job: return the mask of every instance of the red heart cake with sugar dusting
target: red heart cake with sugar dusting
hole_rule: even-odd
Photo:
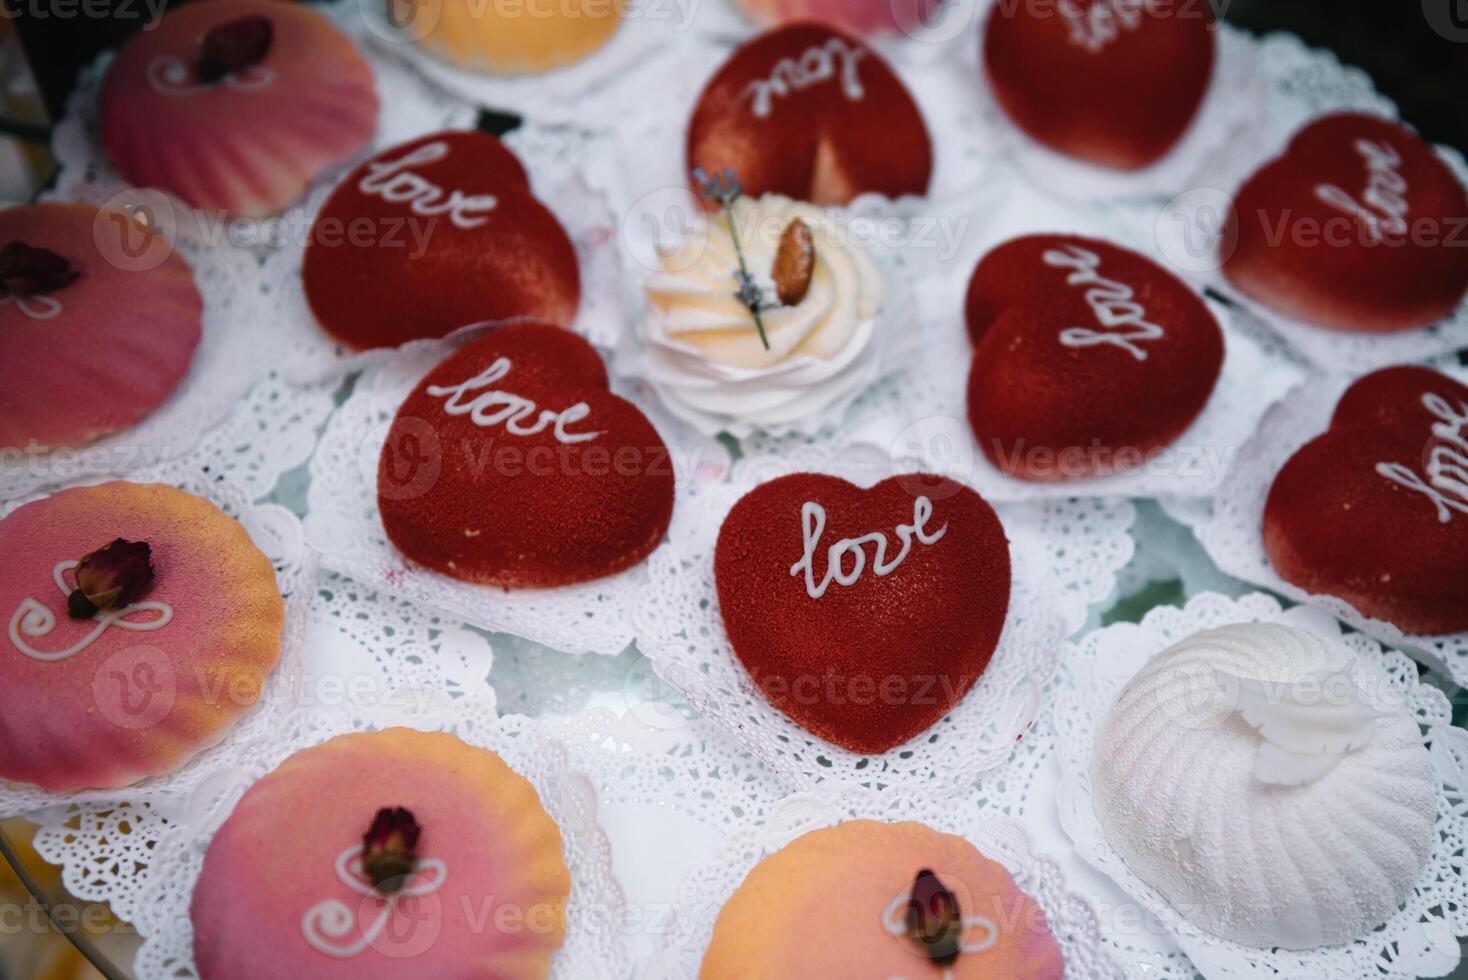
[[[1294,136],[1284,154],[1257,171],[1236,194],[1225,241],[1223,272],[1236,288],[1274,311],[1311,324],[1345,331],[1394,332],[1430,324],[1451,314],[1468,292],[1468,191],[1428,144],[1396,123],[1368,115],[1340,114],[1317,119]]]
[[[705,87],[688,126],[687,167],[717,173],[732,168],[750,196],[774,193],[817,204],[844,205],[862,193],[877,192],[891,197],[926,193],[932,168],[932,149],[927,129],[916,103],[900,79],[877,53],[853,37],[817,23],[799,23],[764,33],[738,49]]]
[[[1142,255],[1100,240],[1062,235],[1035,235],[1010,240],[988,253],[977,266],[967,294],[966,320],[974,351],[968,391],[969,420],[981,450],[996,467],[1018,478],[1046,482],[1109,475],[1131,469],[1179,437],[1202,411],[1217,381],[1224,356],[1223,334],[1204,302],[1185,284]]]
[[[576,250],[553,214],[534,196],[521,163],[498,139],[477,131],[435,133],[383,152],[349,174],[331,195],[315,221],[304,256],[303,277],[307,300],[323,330],[357,349],[395,346],[417,338],[441,337],[464,325],[523,316],[569,326],[581,299]]]
[[[1149,0],[1059,0],[1058,5],[997,3],[987,21],[983,46],[984,67],[995,97],[1009,118],[1031,138],[1066,155],[1117,169],[1136,170],[1156,162],[1174,146],[1192,122],[1211,82],[1215,55],[1214,18],[1208,3],[1189,6]]]
[[[435,366],[406,399],[391,426],[378,465],[378,503],[383,525],[393,544],[412,561],[457,579],[509,589],[549,588],[598,579],[635,566],[654,550],[669,526],[674,498],[674,474],[668,449],[652,425],[633,404],[609,392],[606,369],[594,348],[572,332],[546,324],[518,324],[492,330]]]
[[[757,487],[736,503],[722,525],[715,553],[716,586],[723,620],[733,649],[765,699],[812,734],[856,753],[879,753],[910,740],[942,719],[967,693],[986,668],[1002,634],[1010,599],[1011,571],[1006,533],[993,509],[971,489],[933,476],[913,474],[889,478],[867,490],[829,475],[803,473],[782,477]]]
[[[1282,468],[1269,491],[1263,517],[1264,544],[1271,563],[1280,576],[1311,593],[1342,597],[1365,615],[1391,622],[1410,634],[1436,635],[1468,631],[1468,387],[1426,367],[1402,366],[1377,371],[1354,382],[1340,400],[1328,430],[1302,447]]]

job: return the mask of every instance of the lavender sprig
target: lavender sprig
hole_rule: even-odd
[[[743,193],[743,188],[732,169],[726,169],[720,174],[711,176],[702,168],[695,168],[692,173],[703,197],[720,205],[724,213],[739,264],[739,270],[733,274],[738,287],[734,295],[751,313],[764,348],[768,351],[770,346],[762,319],[762,311],[767,305],[764,294],[748,269],[738,234],[733,211],[734,204]]]

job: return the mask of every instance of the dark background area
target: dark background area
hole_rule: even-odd
[[[1468,0],[1208,0],[1225,20],[1256,33],[1284,30],[1298,34],[1309,44],[1334,50],[1345,63],[1363,68],[1374,78],[1379,89],[1399,103],[1403,117],[1431,141],[1451,144],[1468,153]],[[146,7],[137,0],[88,0],[98,9],[110,9],[111,18],[73,16],[67,19],[35,16],[36,0],[0,0],[16,18],[22,41],[53,118],[57,118],[79,67],[141,26]]]

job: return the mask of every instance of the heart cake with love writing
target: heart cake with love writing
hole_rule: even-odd
[[[662,539],[671,519],[675,485],[671,456],[658,432],[635,405],[609,392],[606,368],[591,344],[565,329],[543,324],[518,324],[491,330],[433,367],[405,400],[391,426],[379,462],[377,486],[380,517],[390,541],[411,561],[457,579],[509,589],[548,588],[593,580],[630,568],[645,559]]]
[[[1313,594],[1327,594],[1345,599],[1365,615],[1391,622],[1408,633],[1435,635],[1468,631],[1468,387],[1426,367],[1403,366],[1384,369],[1357,380],[1342,396],[1327,431],[1307,443],[1284,465],[1268,493],[1263,518],[1264,543],[1271,563],[1282,577]]]
[[[967,694],[989,663],[1002,635],[1010,600],[1011,566],[1005,531],[993,509],[974,491],[939,477],[917,474],[893,477],[866,489],[830,475],[803,473],[782,477],[755,488],[734,505],[721,527],[715,554],[716,586],[722,617],[734,651],[765,699],[812,734],[856,753],[879,753],[906,742],[937,723]]]
[[[980,448],[996,467],[1020,479],[1042,482],[1113,475],[1136,467],[1177,439],[1204,409],[1216,383],[1224,359],[1224,336],[1206,305],[1189,287],[1144,256],[1104,241],[1065,235],[1033,235],[1010,240],[985,255],[974,272],[967,295],[966,320],[974,351],[968,391],[969,419]]]

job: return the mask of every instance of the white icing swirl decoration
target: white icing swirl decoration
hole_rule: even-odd
[[[188,61],[182,58],[164,55],[154,58],[145,70],[148,85],[158,94],[170,97],[182,97],[195,95],[212,90],[216,85],[196,83]],[[256,92],[272,86],[277,74],[272,69],[258,64],[224,76],[218,83],[240,92]]]
[[[156,601],[134,603],[119,610],[99,611],[93,618],[97,625],[85,637],[63,650],[47,652],[33,648],[25,638],[36,639],[49,635],[56,627],[59,620],[54,612],[36,599],[27,597],[16,610],[9,621],[8,634],[10,641],[23,655],[39,661],[52,662],[66,660],[84,651],[111,628],[137,632],[149,632],[161,629],[172,621],[175,612],[168,604]],[[72,590],[65,581],[65,573],[74,569],[80,562],[72,560],[58,563],[53,570],[53,578],[63,597],[69,596]],[[126,618],[140,613],[153,613],[153,619],[135,620]]]
[[[1136,298],[1135,291],[1128,285],[1099,275],[1100,257],[1093,252],[1073,245],[1067,245],[1059,249],[1046,250],[1041,259],[1046,265],[1072,270],[1066,278],[1066,285],[1073,287],[1086,287],[1084,296],[1102,330],[1085,327],[1069,327],[1060,331],[1059,338],[1062,345],[1075,348],[1103,345],[1113,345],[1126,351],[1138,361],[1146,361],[1148,354],[1139,344],[1163,339],[1166,333],[1162,327],[1149,321],[1146,309]]]
[[[1438,421],[1431,426],[1434,443],[1427,455],[1426,478],[1405,464],[1382,462],[1377,464],[1376,471],[1382,476],[1424,496],[1434,505],[1441,523],[1449,523],[1453,518],[1453,511],[1468,515],[1468,404],[1460,403],[1455,410],[1448,399],[1429,391],[1422,396],[1422,404]]]
[[[427,217],[435,217],[446,214],[455,226],[467,230],[481,226],[488,221],[488,215],[499,203],[494,195],[467,195],[457,189],[447,191],[409,168],[442,160],[450,154],[448,144],[443,141],[434,141],[420,146],[396,160],[367,163],[368,173],[358,183],[358,190],[366,195],[378,197],[387,202],[407,204],[414,214]]]
[[[1144,16],[1150,16],[1164,5],[1158,0],[1100,0],[1083,7],[1077,0],[1060,0],[1057,9],[1069,22],[1069,38],[1071,42],[1093,53],[1100,52],[1119,37],[1123,29],[1133,31],[1140,28]],[[1165,11],[1181,17],[1181,13],[1167,7]]]
[[[449,386],[431,386],[426,389],[428,396],[445,398],[444,411],[451,416],[468,415],[475,425],[487,428],[502,424],[508,434],[525,437],[537,434],[551,426],[554,438],[565,445],[596,440],[602,432],[572,432],[569,427],[590,417],[591,410],[587,402],[580,402],[560,411],[544,410],[538,411],[534,401],[515,394],[490,387],[508,376],[513,366],[510,358],[500,357],[481,373],[457,385]]]
[[[1360,220],[1372,242],[1381,242],[1386,234],[1403,235],[1408,229],[1407,221],[1408,203],[1405,197],[1409,185],[1398,169],[1402,161],[1395,148],[1383,142],[1359,139],[1352,146],[1366,164],[1367,185],[1359,202],[1346,191],[1333,184],[1320,184],[1315,187],[1315,194],[1318,199],[1345,213]]]
[[[914,538],[925,545],[932,545],[945,535],[948,527],[946,523],[934,532],[926,527],[933,514],[933,504],[927,496],[919,496],[915,498],[912,524],[896,524],[895,533],[902,546],[891,562],[886,560],[888,541],[885,532],[877,531],[858,537],[839,540],[827,548],[827,567],[819,582],[815,580],[814,557],[827,522],[827,512],[818,502],[808,501],[803,504],[801,515],[803,550],[802,558],[790,567],[790,576],[796,576],[804,572],[807,592],[812,599],[821,599],[833,581],[842,586],[850,586],[858,580],[866,565],[865,544],[876,545],[871,569],[876,576],[884,577],[895,571],[905,560],[911,551]],[[847,571],[842,565],[848,555],[854,560],[851,569]]]
[[[755,199],[740,196],[731,210],[747,266],[757,286],[768,296],[776,292],[771,274],[782,234],[796,218],[811,230],[815,259],[809,289],[798,304],[765,308],[760,312],[770,348],[764,348],[748,307],[736,297],[739,257],[726,220],[704,220],[699,234],[686,236],[676,248],[660,251],[660,270],[645,281],[647,305],[641,328],[645,372],[675,413],[709,434],[737,425],[778,426],[801,421],[867,386],[877,370],[875,338],[885,290],[882,274],[852,232],[820,208],[774,194]]]
[[[13,303],[20,313],[34,320],[47,320],[55,318],[63,311],[63,303],[54,296],[44,295],[35,296],[7,296],[0,299],[0,306]]]
[[[794,92],[832,81],[839,82],[842,93],[849,101],[856,102],[864,99],[865,91],[860,76],[860,60],[868,53],[864,47],[850,45],[840,38],[834,38],[822,45],[809,48],[797,58],[785,58],[777,62],[768,78],[754,80],[746,89],[744,96],[750,100],[752,113],[758,118],[767,118],[772,112],[775,99],[789,96]]]
[[[971,930],[982,930],[982,937],[976,937],[960,944],[959,951],[963,954],[973,955],[987,952],[997,944],[1001,935],[999,927],[993,920],[982,916],[967,916],[961,921],[965,935]],[[890,934],[898,937],[907,936],[906,911],[910,899],[908,895],[898,894],[884,911],[882,919],[883,927]],[[952,968],[945,968],[941,976],[945,980],[953,980],[954,974]]]
[[[385,930],[403,899],[424,897],[440,890],[448,877],[445,863],[435,859],[420,860],[411,878],[398,891],[386,896],[378,894],[363,870],[360,844],[341,851],[334,865],[337,876],[348,889],[364,897],[377,897],[382,904],[375,918],[363,928],[351,908],[338,899],[325,900],[308,909],[302,918],[301,927],[304,938],[312,947],[329,956],[344,959],[356,957],[372,946]]]

